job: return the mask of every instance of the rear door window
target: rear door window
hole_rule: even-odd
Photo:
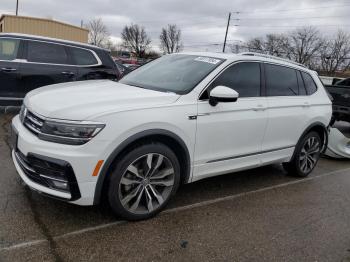
[[[96,58],[91,51],[84,49],[79,48],[69,47],[69,50],[72,56],[73,63],[76,65],[88,66],[89,65],[94,65],[98,64],[98,62]]]
[[[265,72],[266,80],[267,96],[298,96],[299,92],[298,87],[298,82],[297,77],[296,70],[286,67],[277,65],[265,64]]]
[[[11,61],[16,59],[19,47],[20,40],[14,39],[10,39],[0,38],[0,60]]]
[[[27,50],[28,48],[27,60],[30,62],[44,63],[53,64],[68,64],[68,56],[65,49],[65,46],[61,45],[42,42],[32,41],[28,41],[28,45]]]
[[[317,87],[313,79],[308,73],[302,72],[302,75],[304,82],[308,95],[310,95],[316,92],[317,91]]]

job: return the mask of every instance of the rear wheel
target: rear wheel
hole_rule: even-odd
[[[294,155],[291,161],[283,164],[286,171],[293,176],[304,177],[308,176],[312,171],[315,167],[320,157],[320,152],[322,147],[322,143],[320,137],[316,132],[312,131],[302,138],[298,144]]]
[[[113,171],[109,185],[108,198],[111,207],[116,214],[128,220],[138,220],[150,218],[161,211],[166,205],[170,199],[175,193],[178,187],[180,180],[180,167],[177,157],[171,149],[164,145],[159,143],[151,144],[141,145],[125,155],[116,165]]]

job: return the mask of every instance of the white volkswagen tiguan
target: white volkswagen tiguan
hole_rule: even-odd
[[[20,114],[12,120],[13,161],[22,180],[31,188],[44,194],[79,205],[94,205],[105,199],[117,215],[129,220],[148,219],[163,209],[182,183],[188,183],[209,177],[274,163],[282,163],[288,173],[301,177],[307,176],[314,168],[327,142],[327,130],[332,114],[331,102],[316,73],[301,65],[277,58],[253,53],[233,54],[203,53],[183,53],[164,56],[134,71],[122,79],[119,83],[107,80],[87,81],[46,86],[33,91],[26,96]]]

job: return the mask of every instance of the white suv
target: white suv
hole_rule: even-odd
[[[209,177],[274,163],[282,163],[290,174],[305,177],[313,170],[327,142],[327,127],[331,119],[332,109],[331,102],[316,73],[300,65],[273,57],[249,53],[238,54],[198,53],[182,53],[162,57],[136,70],[125,77],[118,83],[106,80],[78,82],[48,86],[32,91],[26,96],[20,114],[13,119],[13,160],[20,176],[29,187],[44,194],[81,205],[97,204],[103,199],[107,200],[116,214],[130,220],[145,219],[158,213],[175,193],[180,183],[188,183]]]

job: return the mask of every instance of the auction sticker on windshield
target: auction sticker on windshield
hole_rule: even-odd
[[[198,57],[193,60],[197,61],[204,62],[212,64],[214,64],[214,65],[220,62],[221,60],[213,58],[207,57]]]

